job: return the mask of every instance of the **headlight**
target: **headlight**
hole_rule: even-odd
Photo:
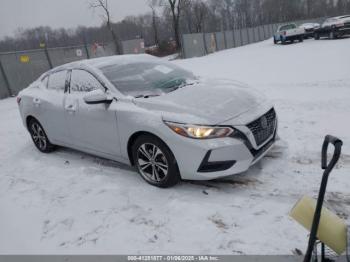
[[[218,138],[227,137],[231,135],[234,131],[232,128],[228,127],[203,126],[186,124],[182,124],[164,121],[164,123],[176,133],[185,137],[187,137],[197,139],[207,139]]]
[[[344,27],[346,25],[343,23],[339,23],[334,26],[338,27]]]

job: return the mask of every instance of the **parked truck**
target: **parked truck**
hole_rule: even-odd
[[[287,41],[292,43],[297,40],[300,42],[303,42],[305,33],[305,29],[303,28],[297,27],[297,25],[293,23],[289,24],[287,24],[279,26],[277,31],[274,35],[274,44],[276,44],[280,42],[284,45]]]

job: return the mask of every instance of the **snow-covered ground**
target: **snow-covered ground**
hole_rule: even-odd
[[[202,182],[184,182],[173,188],[164,190],[149,186],[131,169],[125,166],[64,148],[48,155],[41,154],[35,148],[21,123],[15,99],[0,100],[0,253],[65,253],[162,254],[166,253],[217,254],[291,254],[295,248],[302,250],[306,248],[307,232],[288,217],[288,213],[296,201],[304,194],[315,196],[321,179],[320,151],[324,136],[329,133],[341,137],[344,142],[342,159],[330,179],[327,197],[328,204],[349,222],[350,204],[350,39],[335,40],[307,41],[301,44],[274,46],[271,40],[194,59],[179,60],[175,62],[203,76],[233,79],[248,83],[263,92],[275,102],[280,121],[279,128],[280,140],[272,153],[246,173],[220,181]]]

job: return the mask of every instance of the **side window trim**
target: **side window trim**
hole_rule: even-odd
[[[67,71],[67,76],[66,80],[65,93],[70,93],[68,94],[72,93],[70,91],[71,77],[72,73],[72,69],[68,70]]]
[[[42,80],[40,80],[43,85],[46,89],[48,89],[49,75],[48,74],[46,75],[45,76],[40,79]]]

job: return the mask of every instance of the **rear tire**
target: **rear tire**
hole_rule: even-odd
[[[148,183],[154,186],[162,188],[168,188],[173,186],[177,184],[180,180],[180,175],[178,167],[177,162],[173,154],[166,144],[159,139],[154,136],[150,135],[143,135],[138,137],[132,147],[133,160],[138,171],[142,178]]]
[[[303,42],[304,40],[304,36],[302,36],[299,38],[299,42]]]
[[[37,148],[37,149],[43,153],[49,153],[55,150],[55,145],[51,144],[43,128],[39,122],[35,119],[33,118],[29,121],[28,125],[28,129],[34,143]]]

